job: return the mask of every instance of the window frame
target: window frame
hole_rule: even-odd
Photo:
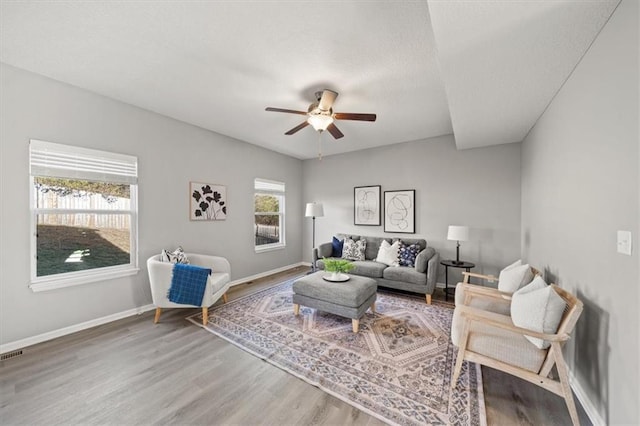
[[[30,234],[30,279],[29,288],[34,292],[44,291],[102,281],[133,275],[139,273],[138,258],[138,208],[137,157],[99,150],[90,149],[35,140],[30,140],[38,146],[51,146],[54,153],[57,146],[67,149],[76,149],[80,152],[89,153],[98,158],[109,159],[115,157],[129,158],[135,166],[135,182],[119,182],[107,179],[89,179],[85,177],[77,176],[77,170],[61,171],[53,167],[52,173],[40,172],[34,172],[32,150],[32,145],[30,146],[29,159],[30,171],[29,176]],[[37,259],[38,253],[37,236],[38,216],[42,214],[54,214],[58,215],[71,214],[119,214],[128,215],[130,224],[129,235],[130,242],[129,263],[125,264],[101,267],[78,271],[67,272],[42,276],[37,275]],[[37,208],[36,203],[37,191],[35,184],[35,177],[45,177],[60,178],[72,180],[88,180],[129,185],[130,195],[130,210],[114,209],[97,209]]]
[[[286,208],[286,183],[278,181],[259,178],[255,178],[254,183],[253,206],[254,204],[253,225],[255,227],[255,216],[279,215],[279,242],[275,243],[259,245],[255,245],[255,228],[252,236],[254,241],[254,249],[256,253],[282,249],[286,248],[286,232],[285,228]],[[279,212],[255,212],[255,197],[259,195],[273,196],[278,197]],[[268,190],[269,185],[272,189]],[[263,185],[262,189],[259,185]],[[278,187],[282,187],[281,191]]]

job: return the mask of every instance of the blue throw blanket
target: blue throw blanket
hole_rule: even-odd
[[[168,293],[168,297],[171,302],[190,305],[201,306],[206,286],[208,276],[212,273],[211,269],[196,266],[187,264],[178,264],[174,265],[171,285]]]

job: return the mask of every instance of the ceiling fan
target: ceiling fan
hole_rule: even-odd
[[[334,120],[347,120],[368,121],[372,122],[376,120],[376,114],[364,113],[345,113],[333,112],[333,104],[339,93],[328,89],[321,91],[315,92],[316,101],[309,106],[307,112],[281,108],[267,107],[266,111],[290,113],[308,116],[306,120],[297,126],[286,132],[285,135],[292,135],[310,124],[316,131],[322,132],[326,130],[336,139],[342,138],[345,135],[334,125]]]

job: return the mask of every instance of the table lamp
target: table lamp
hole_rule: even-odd
[[[460,241],[467,241],[469,236],[469,230],[467,226],[460,226],[452,225],[448,227],[448,234],[447,239],[457,241],[456,252],[456,260],[452,262],[459,265],[463,263],[459,258],[459,253]]]

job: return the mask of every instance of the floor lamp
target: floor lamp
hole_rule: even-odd
[[[313,221],[312,246],[312,251],[315,247],[315,221],[316,217],[324,217],[323,205],[321,203],[317,203],[313,202],[314,203],[307,203],[306,208],[305,217],[312,217]],[[316,268],[315,262],[313,260],[313,254],[312,257],[312,271],[315,272]]]

